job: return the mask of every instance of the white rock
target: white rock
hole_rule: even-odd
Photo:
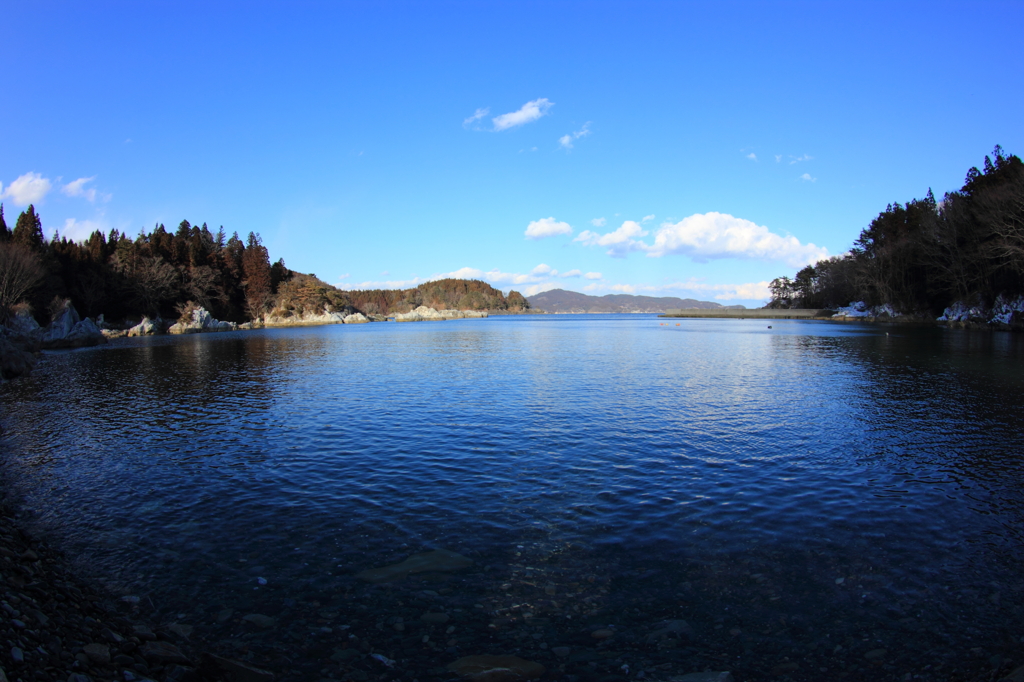
[[[216,320],[210,313],[200,306],[192,311],[191,320],[185,323],[179,322],[171,326],[167,331],[171,334],[179,334],[222,331],[231,331],[237,329],[237,323]]]
[[[369,319],[361,313],[357,312],[344,317],[344,324],[355,324],[368,323]]]
[[[93,321],[88,318],[82,320],[69,300],[61,312],[42,333],[41,341],[43,348],[73,348],[96,345],[106,343],[107,339]]]
[[[130,337],[151,335],[158,334],[161,326],[159,323],[161,319],[157,318],[157,321],[153,321],[148,317],[143,317],[139,324],[132,327],[128,330],[128,336]]]
[[[295,315],[291,314],[285,315],[271,313],[265,319],[263,324],[267,327],[310,326],[328,324],[341,324],[345,322],[345,314],[340,312],[325,311],[321,313],[307,312],[300,315]]]

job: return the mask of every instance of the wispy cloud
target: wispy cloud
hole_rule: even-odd
[[[589,129],[590,122],[589,121],[584,124],[580,130],[567,134],[559,138],[559,145],[564,149],[569,150],[573,148],[573,142],[592,133]]]
[[[519,110],[500,115],[492,119],[493,126],[495,131],[502,131],[523,125],[537,120],[546,115],[554,104],[545,98],[539,98],[523,105]]]
[[[51,181],[43,177],[39,173],[29,172],[19,177],[9,184],[5,190],[0,182],[0,199],[11,199],[14,204],[23,206],[36,203],[43,199],[52,187]]]
[[[748,154],[745,157],[751,160],[756,161],[758,160],[756,154],[752,152]]]
[[[655,219],[657,215],[651,214],[645,216],[641,219],[641,223],[646,223],[651,221]]]
[[[602,280],[602,273],[596,272],[587,272],[584,276],[585,279],[592,280]]]
[[[581,270],[577,269],[574,269],[569,271],[559,274],[559,277],[564,278],[577,278],[582,277],[583,274]]]
[[[800,156],[790,156],[790,165],[792,165],[800,162],[813,160],[813,157],[807,154],[804,154]]]
[[[783,262],[796,268],[829,256],[827,250],[811,243],[803,244],[794,237],[775,234],[766,227],[726,214],[712,212],[704,214],[695,214],[675,223],[665,222],[655,231],[653,245],[641,240],[650,234],[636,221],[625,221],[619,229],[603,235],[589,230],[582,231],[574,240],[588,246],[608,247],[607,255],[621,258],[633,251],[645,252],[648,257],[661,257],[669,255],[685,255],[698,262],[724,258],[754,259]]]
[[[90,202],[95,202],[97,195],[97,190],[94,188],[84,188],[85,184],[89,183],[95,180],[95,176],[87,178],[80,178],[64,185],[61,188],[61,192],[67,196],[84,198]],[[106,195],[102,198],[109,200],[109,195]]]
[[[478,125],[481,120],[488,115],[490,111],[489,108],[478,108],[473,115],[467,118],[463,122],[463,127],[470,128]]]
[[[595,218],[590,221],[593,226],[598,227],[602,227],[606,225],[607,221],[603,216],[599,218]]]
[[[804,173],[798,178],[801,180],[809,182],[816,182],[817,178],[813,177],[808,173]]]
[[[552,236],[563,234],[572,234],[573,230],[568,223],[556,221],[554,217],[550,217],[530,222],[527,227],[524,234],[527,239],[536,240]]]

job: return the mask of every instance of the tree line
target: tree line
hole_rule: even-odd
[[[290,271],[281,258],[273,263],[258,233],[250,232],[245,242],[235,233],[228,237],[222,227],[214,234],[205,223],[199,228],[184,219],[173,233],[159,223],[150,233],[142,232],[133,239],[115,229],[106,234],[96,230],[82,243],[55,235],[47,241],[38,213],[32,204],[19,215],[12,231],[8,226],[0,203],[0,324],[6,320],[18,304],[28,304],[40,324],[47,323],[53,311],[60,310],[68,298],[81,314],[92,317],[102,314],[110,321],[146,316],[173,319],[199,305],[205,308],[217,319],[239,322],[264,319],[268,314],[283,315],[340,311],[382,315],[408,311],[420,305],[473,310],[524,310],[530,305],[520,293],[513,291],[507,296],[488,284],[477,280],[437,280],[406,290],[343,291],[310,275]]]
[[[19,215],[13,229],[9,230],[0,204],[0,280],[7,261],[21,263],[22,293],[0,291],[0,322],[24,296],[39,322],[46,322],[50,308],[68,298],[84,316],[104,315],[112,320],[141,315],[174,317],[190,302],[205,307],[218,319],[241,321],[263,315],[269,309],[279,283],[291,276],[282,259],[271,265],[268,252],[257,233],[250,232],[244,243],[237,233],[227,237],[222,226],[215,234],[204,224],[197,228],[184,219],[173,233],[159,223],[150,233],[142,232],[133,239],[115,229],[106,234],[96,230],[82,243],[55,234],[51,240],[45,239],[41,219],[32,205]]]
[[[999,295],[1015,297],[1024,293],[1024,162],[996,146],[991,156],[986,156],[982,169],[970,168],[963,186],[937,201],[929,188],[925,198],[891,204],[862,231],[848,253],[808,265],[791,277],[778,277],[770,283],[771,300],[767,308],[837,308],[860,300],[872,306],[889,305],[899,313],[937,315],[957,301],[972,305],[990,306]]]

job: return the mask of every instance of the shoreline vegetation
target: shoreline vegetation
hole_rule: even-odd
[[[937,200],[929,188],[925,198],[891,204],[863,230],[848,252],[804,267],[791,278],[785,275],[770,282],[771,301],[765,307],[776,310],[801,309],[832,309],[836,318],[904,323],[936,323],[965,328],[1024,331],[1024,162],[996,146],[991,156],[984,157],[983,169],[970,168],[963,186]]]
[[[41,349],[77,347],[99,344],[111,337],[381,321],[425,321],[528,312],[531,304],[514,289],[508,295],[480,280],[441,279],[402,290],[342,290],[311,275],[291,271],[281,259],[273,262],[259,235],[251,231],[244,242],[236,232],[228,238],[222,226],[215,234],[206,224],[194,226],[184,219],[173,233],[160,224],[133,239],[115,229],[108,234],[96,231],[80,243],[55,234],[47,241],[40,217],[32,204],[19,215],[13,229],[9,229],[0,203],[0,380],[22,376],[32,369],[32,356]]]

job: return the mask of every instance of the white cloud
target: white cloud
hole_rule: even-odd
[[[591,220],[590,223],[596,227],[601,227],[605,226],[607,221],[604,217],[599,217],[601,218],[596,218]]]
[[[70,240],[78,242],[83,242],[87,240],[93,232],[98,231],[105,234],[109,233],[109,225],[103,220],[78,220],[73,218],[65,219],[64,225],[59,232],[61,237]]]
[[[607,254],[614,257],[625,257],[630,251],[639,250],[647,250],[647,245],[637,239],[648,235],[641,225],[634,221],[625,221],[619,228],[612,232],[603,235],[587,230],[580,233],[574,240],[589,246],[597,246],[608,247]]]
[[[651,215],[647,215],[642,218],[641,223],[645,223],[655,219],[656,216],[653,214],[649,214]]]
[[[10,199],[17,205],[24,205],[33,204],[42,200],[52,187],[51,180],[42,177],[39,173],[29,172],[19,177],[9,184],[5,191],[0,192],[0,199]]]
[[[757,157],[755,153],[752,152],[745,157],[751,160],[756,161],[758,161]]]
[[[348,284],[344,287],[348,290],[388,289],[401,289],[412,288],[428,280],[414,275],[412,278],[404,280],[372,280]]]
[[[626,221],[615,231],[603,235],[589,230],[582,231],[574,240],[588,246],[608,247],[607,254],[614,257],[625,257],[630,251],[643,251],[650,257],[661,257],[667,255],[686,255],[698,262],[724,258],[757,259],[783,262],[794,267],[799,267],[827,257],[828,251],[811,243],[803,244],[793,236],[784,237],[750,221],[715,212],[696,214],[675,223],[666,222],[655,232],[653,245],[641,240],[649,233],[636,221]]]
[[[711,259],[728,258],[757,259],[784,262],[793,267],[799,267],[827,257],[828,251],[811,243],[802,244],[793,236],[784,237],[771,232],[768,228],[743,219],[715,212],[696,214],[675,223],[664,223],[655,235],[654,246],[644,248],[650,257],[659,257],[672,254],[685,255],[699,262]]]
[[[816,182],[817,178],[813,177],[808,173],[805,173],[801,175],[799,179],[804,180],[802,181]]]
[[[804,154],[800,156],[794,156],[790,155],[790,165],[798,163],[804,161],[809,161],[814,158],[807,154]]]
[[[783,155],[775,155],[775,157],[776,163],[777,163],[781,162],[782,156]]]
[[[67,196],[72,197],[81,197],[86,199],[91,202],[95,201],[97,194],[96,188],[85,189],[84,185],[94,180],[95,176],[87,178],[80,178],[61,187],[61,191]]]
[[[576,140],[586,136],[592,132],[589,129],[590,122],[586,122],[579,131],[576,131],[565,135],[559,138],[559,145],[563,148],[568,150],[573,148],[573,142]]]
[[[516,111],[500,115],[492,119],[495,131],[501,131],[520,126],[537,120],[547,114],[550,109],[554,104],[544,97],[528,102]]]
[[[695,279],[657,285],[631,284],[627,283],[605,284],[592,284],[583,288],[587,291],[609,291],[621,293],[655,295],[673,295],[705,299],[710,298],[721,301],[741,300],[754,301],[766,300],[770,298],[767,281],[735,284],[711,284]]]
[[[473,126],[489,114],[489,108],[478,108],[473,115],[465,119],[462,126],[468,128]]]
[[[770,298],[770,293],[768,288],[769,282],[765,281],[753,283],[727,284],[709,284],[693,280],[678,282],[664,285],[658,289],[663,292],[687,292],[699,295],[705,295],[712,294],[712,298],[719,300],[766,300]]]
[[[524,234],[526,238],[535,240],[562,234],[572,234],[573,230],[568,223],[556,221],[554,217],[549,217],[538,220],[529,223]]]
[[[505,289],[514,288],[527,296],[563,286],[560,280],[567,278],[580,277],[581,271],[577,269],[562,273],[542,262],[527,273],[506,272],[496,269],[486,271],[476,268],[466,267],[450,272],[439,273],[423,278],[413,275],[410,279],[402,280],[367,281],[347,284],[343,287],[351,290],[380,289],[402,289],[411,288],[430,281],[448,278],[482,280],[498,288]],[[592,280],[601,279],[601,274],[592,272],[584,274],[584,278]]]

